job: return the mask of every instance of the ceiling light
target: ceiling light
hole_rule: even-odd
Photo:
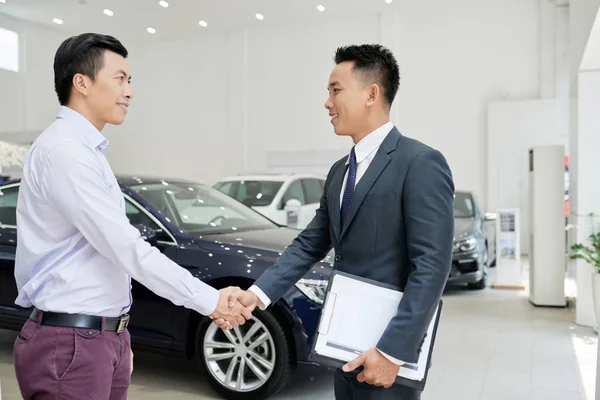
[[[154,28],[150,27],[148,29],[147,27],[147,32],[153,34],[157,33],[156,32],[156,30]]]
[[[160,2],[159,0],[159,5],[165,8],[169,7],[169,3],[167,1],[161,0]]]
[[[391,4],[393,0],[386,0],[384,1],[388,4]]]
[[[207,22],[203,21],[199,21],[199,25],[203,27],[207,27]]]
[[[113,11],[109,10],[110,9],[106,9],[103,11],[105,15],[109,16],[113,16],[114,15]]]
[[[6,0],[0,0],[0,3],[6,3]]]
[[[322,5],[318,5],[317,7],[318,11],[323,12],[325,9],[326,8]]]
[[[258,13],[254,16],[259,20],[263,20],[264,18],[264,16],[262,14]]]
[[[55,23],[61,25],[59,24],[63,24],[63,21],[62,20],[58,18],[54,18],[53,21]]]

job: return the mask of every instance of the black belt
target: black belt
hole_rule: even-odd
[[[104,317],[79,314],[71,314],[40,311],[35,307],[30,317],[31,320],[38,322],[43,325],[67,327],[85,328],[90,329],[101,330],[103,320],[104,318],[104,330],[114,332],[121,333],[127,328],[129,321],[129,315],[125,314],[119,317]],[[41,321],[39,321],[40,313],[42,316]]]

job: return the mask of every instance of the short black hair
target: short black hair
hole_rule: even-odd
[[[98,71],[104,66],[104,52],[108,50],[120,55],[125,58],[128,56],[128,52],[121,42],[112,36],[94,33],[85,33],[67,39],[60,45],[55,55],[54,62],[54,83],[56,92],[61,105],[65,105],[69,102],[72,86],[73,77],[78,73],[85,75],[94,80]]]
[[[354,62],[354,69],[362,73],[367,81],[379,83],[383,90],[384,97],[388,106],[391,106],[399,88],[400,78],[399,66],[392,52],[384,46],[377,44],[364,44],[362,45],[356,45],[344,46],[337,49],[334,59],[336,64],[344,62]]]

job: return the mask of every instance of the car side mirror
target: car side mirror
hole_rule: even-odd
[[[142,224],[138,224],[134,226],[138,229],[142,238],[146,241],[152,245],[155,245],[157,242],[157,238],[156,231],[146,225]]]
[[[497,213],[493,213],[489,212],[487,214],[486,212],[484,217],[485,221],[493,221],[497,219]]]
[[[285,209],[295,211],[302,207],[302,205],[300,201],[296,199],[292,198],[287,201],[285,205]]]
[[[300,212],[302,205],[300,201],[296,199],[291,199],[286,202],[285,207],[285,211],[287,215],[287,226],[292,228],[296,228],[298,223],[298,215]]]

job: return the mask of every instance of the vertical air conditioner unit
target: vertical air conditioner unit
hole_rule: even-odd
[[[563,145],[535,147],[529,150],[529,211],[530,219],[529,223],[530,235],[529,261],[530,273],[530,291],[529,298],[531,303],[537,306],[566,306],[565,285],[565,274],[566,270],[565,251],[564,185],[564,159],[565,149]]]

